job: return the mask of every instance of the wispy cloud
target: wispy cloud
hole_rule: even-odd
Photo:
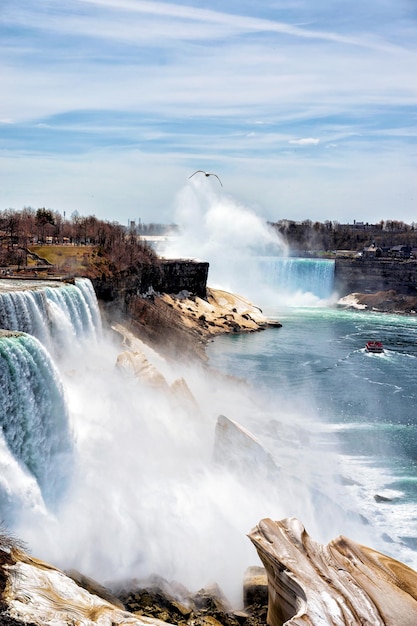
[[[301,146],[307,146],[316,145],[321,141],[317,138],[313,138],[309,137],[310,138],[293,139],[288,142],[289,144],[293,144]]]
[[[47,199],[50,159],[54,160],[54,181],[62,186],[62,203],[75,195],[66,177],[78,161],[87,172],[84,185],[92,187],[102,212],[110,213],[114,204],[111,194],[100,191],[99,167],[107,171],[113,154],[120,172],[125,167],[124,189],[125,207],[136,205],[139,171],[150,181],[159,178],[148,169],[155,164],[173,174],[164,178],[171,186],[164,198],[151,188],[145,202],[151,213],[166,212],[181,177],[186,181],[189,168],[215,166],[224,176],[227,190],[240,196],[243,187],[251,201],[258,194],[258,206],[269,218],[280,217],[273,212],[285,209],[276,200],[286,196],[282,172],[288,181],[297,175],[300,184],[291,186],[295,204],[307,202],[306,211],[323,211],[334,171],[345,172],[346,181],[351,181],[351,166],[370,158],[371,152],[390,155],[396,164],[415,163],[415,113],[417,102],[417,21],[404,2],[371,0],[364,6],[340,0],[338,14],[331,0],[320,0],[312,6],[310,2],[260,2],[250,6],[232,0],[225,6],[217,2],[204,9],[197,0],[182,3],[117,0],[20,1],[4,0],[0,14],[0,58],[2,65],[2,97],[0,101],[0,150],[10,176],[0,186],[0,206],[34,202],[30,196],[23,201],[20,190],[43,189]],[[382,188],[396,185],[400,175],[378,158],[368,167],[380,167]],[[312,167],[315,171],[318,204],[300,191]],[[415,182],[400,177],[410,199],[401,206],[409,213],[415,209]],[[27,176],[19,165],[24,162],[39,176],[39,184],[24,186]],[[14,176],[20,176],[20,185],[13,185]],[[295,146],[315,149],[294,151]],[[314,218],[332,218],[315,213]],[[343,202],[349,207],[348,193]],[[131,168],[132,161],[142,169]],[[53,201],[59,203],[58,190]]]

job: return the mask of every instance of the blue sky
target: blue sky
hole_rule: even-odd
[[[73,211],[123,223],[140,218],[144,222],[174,222],[176,208],[186,185],[205,184],[269,220],[296,219],[379,222],[382,218],[417,222],[417,5],[415,0],[267,0],[158,2],[133,0],[2,0],[0,8],[0,209],[44,206],[70,215]],[[218,173],[224,188],[213,178],[188,179],[197,168]]]

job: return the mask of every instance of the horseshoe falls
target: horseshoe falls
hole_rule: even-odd
[[[334,276],[334,261],[305,258],[281,257],[263,257],[256,259],[264,282],[271,287],[282,293],[291,294],[310,294],[322,300],[331,298],[333,294]]]
[[[290,306],[307,304],[316,305],[323,301],[335,301],[334,286],[335,265],[333,260],[324,259],[302,258],[283,256],[262,256],[255,253],[250,256],[239,251],[228,255],[224,252],[210,263],[209,278],[210,286],[215,287],[243,295],[264,310],[269,310],[271,304],[281,305],[286,304]]]

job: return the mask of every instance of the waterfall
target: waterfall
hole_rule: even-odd
[[[0,498],[3,511],[8,508],[13,512],[15,505],[9,501],[9,506],[4,505],[18,493],[24,500],[29,492],[32,503],[44,500],[48,507],[56,505],[65,488],[70,473],[73,444],[68,412],[65,401],[61,379],[51,355],[61,356],[75,347],[84,339],[96,339],[101,333],[101,322],[97,300],[91,282],[87,279],[76,279],[75,284],[45,282],[1,281],[0,302],[0,344],[0,444],[3,465],[0,480]],[[38,499],[35,492],[38,488],[41,495]]]
[[[48,334],[47,317],[47,310],[45,294],[42,290],[26,290],[22,291],[13,291],[0,293],[0,328],[13,331],[21,331],[37,337],[44,343],[47,339]]]
[[[48,353],[37,339],[25,333],[0,331],[0,387],[1,391],[0,416],[1,437],[14,457],[36,480],[41,490],[44,501],[51,505],[55,504],[65,485],[72,444],[69,426],[69,421],[60,377]]]
[[[14,286],[13,290],[0,292],[0,329],[25,332],[36,337],[52,351],[57,348],[65,347],[75,339],[79,340],[85,336],[95,336],[101,332],[101,321],[97,302],[91,282],[87,279],[76,279],[75,284],[51,283],[44,285],[39,281],[27,288]]]
[[[333,292],[334,282],[334,261],[328,260],[304,258],[278,257],[263,257],[259,259],[259,264],[262,275],[266,283],[280,291],[288,293],[302,292],[305,293],[311,293],[321,299],[325,299],[330,298]]]

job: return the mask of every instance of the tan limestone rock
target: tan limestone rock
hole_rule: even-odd
[[[8,616],[20,622],[43,626],[50,624],[73,626],[77,624],[84,626],[162,626],[163,622],[157,619],[135,616],[97,595],[90,593],[61,571],[42,561],[31,557],[20,550],[12,550],[11,557],[2,566],[6,582],[2,598],[2,604],[6,606]]]
[[[297,519],[290,518],[281,521],[263,520],[249,534],[267,571],[269,588],[268,622],[269,626],[325,626],[352,626],[356,625],[383,626],[415,626],[417,622],[417,572],[393,559],[342,536],[325,545],[314,542]]]
[[[136,352],[124,351],[118,355],[116,364],[118,368],[131,373],[136,378],[144,382],[150,386],[168,390],[168,383],[162,375],[147,359],[142,353]]]
[[[215,335],[232,332],[252,332],[262,330],[270,324],[259,307],[254,305],[244,297],[221,290],[207,287],[207,298],[203,299],[196,296],[175,296],[164,294],[159,298],[180,314],[184,326],[190,329],[198,329],[204,337],[208,338]],[[275,321],[274,326],[280,326]]]

